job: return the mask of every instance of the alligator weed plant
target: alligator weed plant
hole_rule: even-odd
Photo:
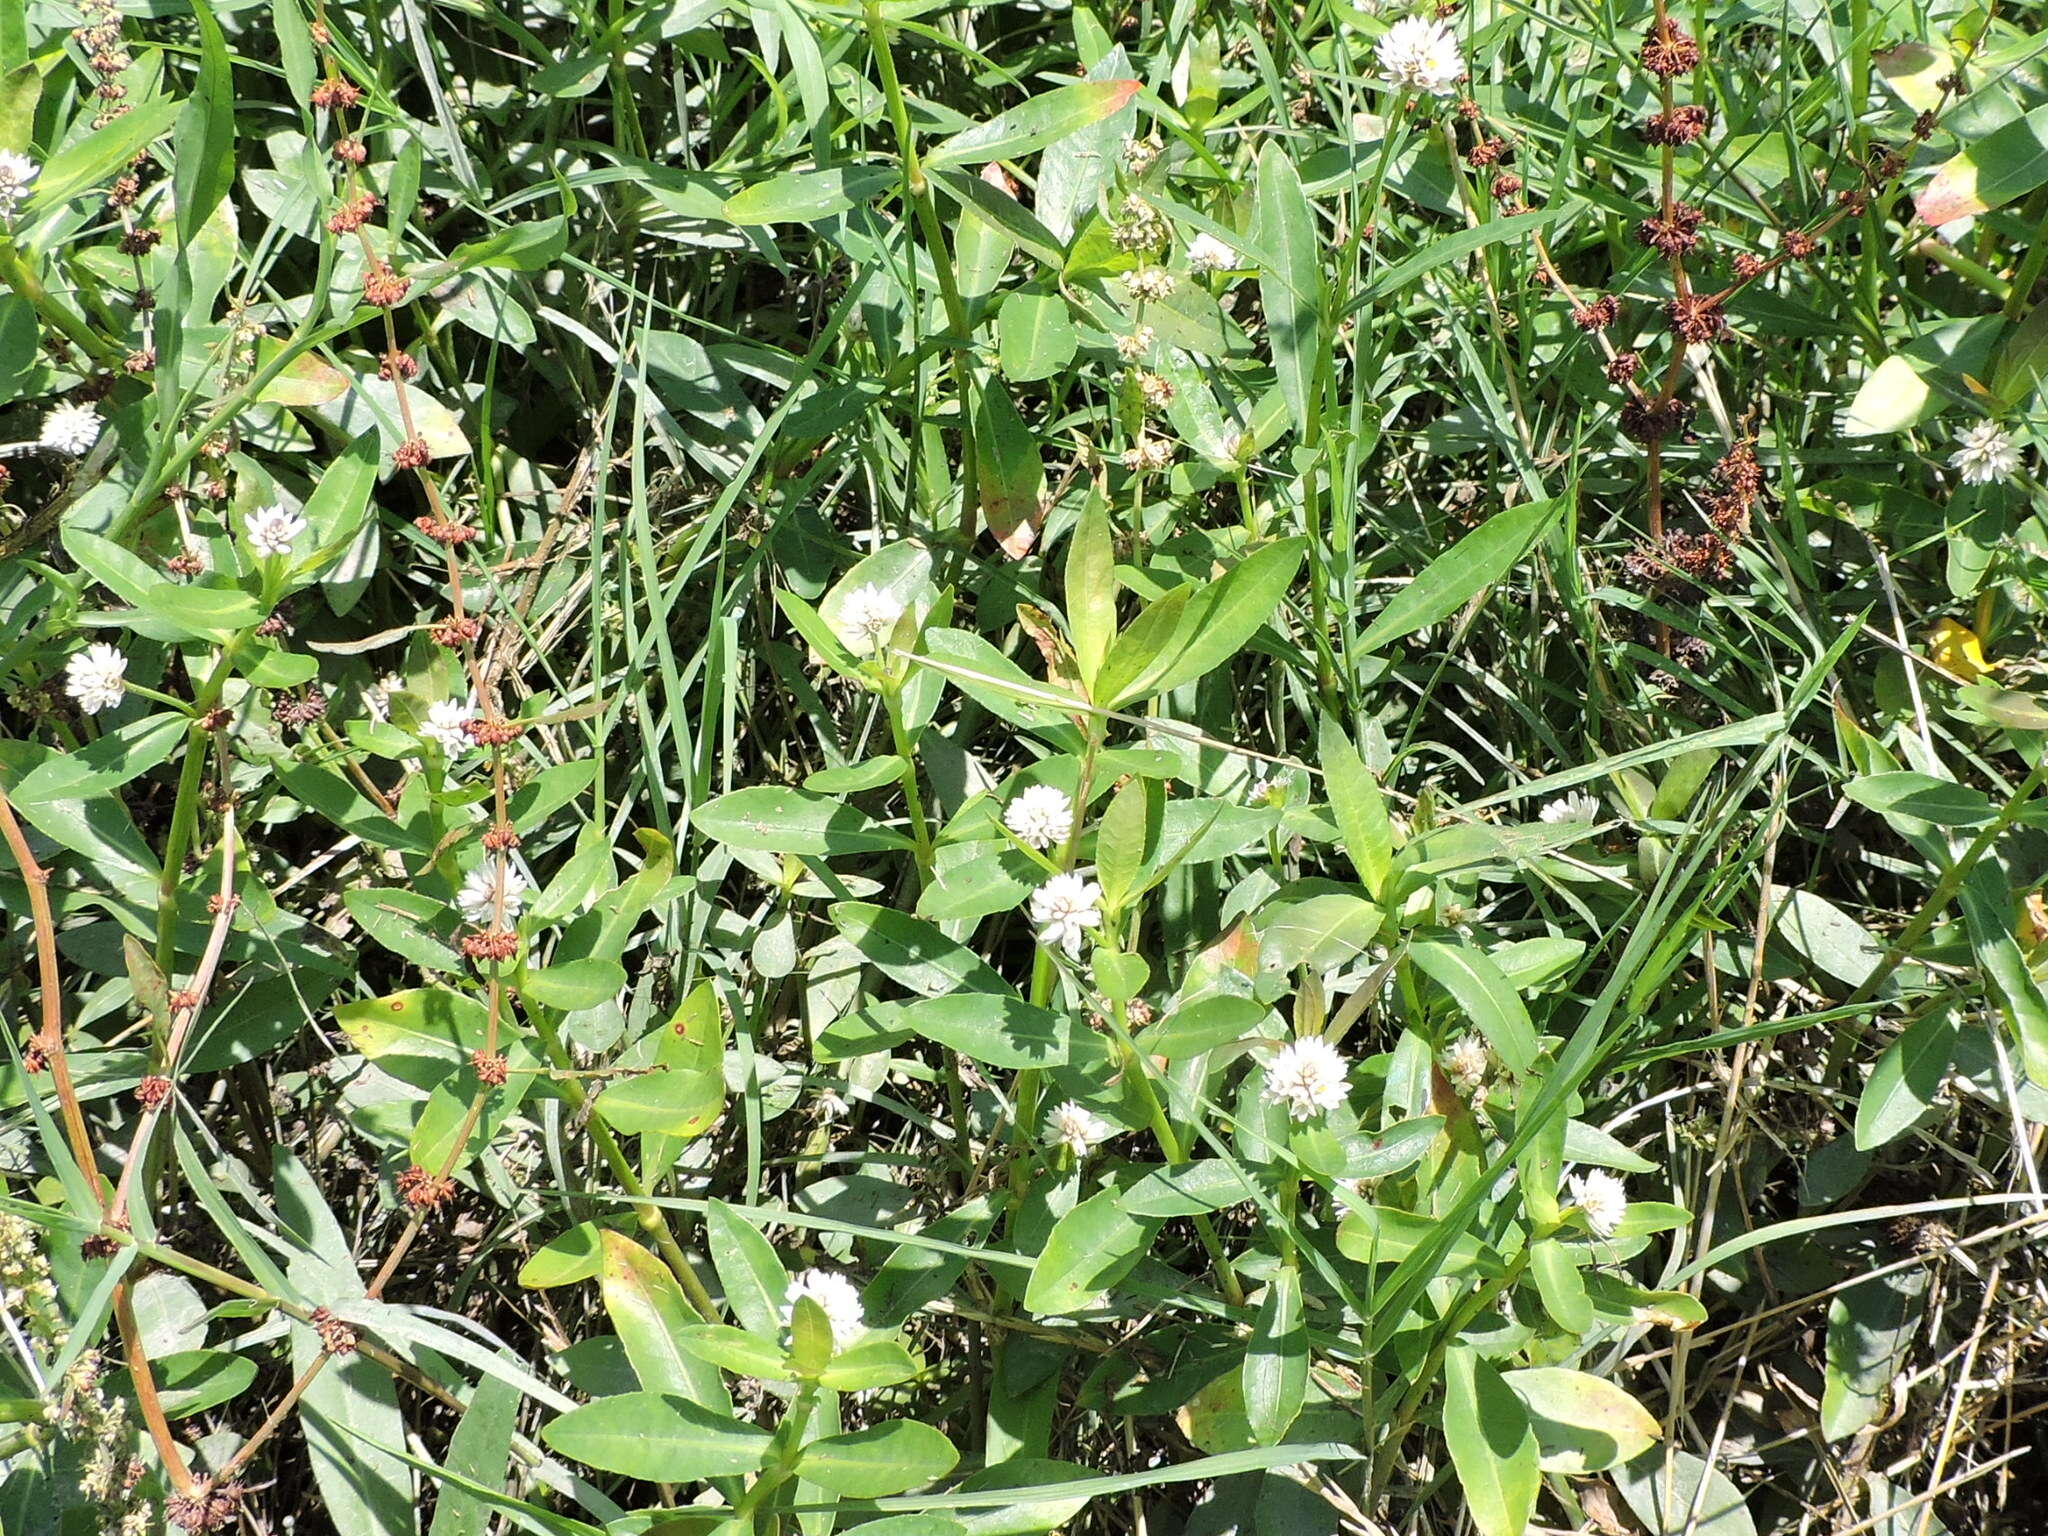
[[[2048,40],[2038,8],[1986,0],[949,4],[926,0],[0,1],[0,1528],[12,1536],[221,1532],[421,1536],[1459,1536],[2023,1536],[2048,1485],[2048,496]]]

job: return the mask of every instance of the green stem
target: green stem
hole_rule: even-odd
[[[11,239],[0,238],[0,281],[31,305],[45,322],[61,332],[103,365],[118,365],[122,354],[113,344],[96,332],[81,318],[52,298]]]
[[[904,168],[904,194],[913,211],[932,264],[954,340],[950,360],[960,412],[961,458],[961,554],[973,538],[978,495],[970,377],[964,355],[973,331],[958,285],[950,251],[928,182],[920,166],[914,132],[879,5],[870,0],[865,9],[865,22],[882,82],[885,102]]]
[[[181,448],[171,449],[175,434],[167,427],[161,432],[150,465],[127,504],[104,532],[108,539],[119,544],[143,516],[158,504],[167,486],[180,475],[217,431],[236,418],[255,396],[317,342],[349,328],[352,320],[341,321],[320,332],[315,327],[323,307],[316,303],[272,357],[218,405]],[[331,238],[323,240],[311,292],[319,296],[330,291],[335,244]]]
[[[706,1322],[719,1322],[719,1310],[671,1229],[662,1210],[650,1202],[643,1182],[604,1121],[586,1112],[588,1096],[573,1072],[573,1063],[561,1041],[557,1025],[544,1009],[534,1007],[532,1017],[550,1061],[560,1075],[555,1080],[574,1121],[584,1124],[599,1152],[619,1182],[643,1232],[653,1240],[696,1311]]]
[[[1994,818],[1977,835],[1963,853],[1940,877],[1925,903],[1891,945],[1880,962],[1848,1000],[1848,1007],[1867,1001],[1913,951],[1996,840],[2017,819],[2026,803],[2048,778],[2048,757],[2044,757],[2014,792]]]
[[[765,1506],[769,1496],[794,1476],[795,1464],[803,1448],[802,1434],[817,1403],[819,1388],[815,1382],[805,1382],[777,1430],[771,1449],[771,1459],[733,1508],[732,1523],[768,1534],[779,1528],[779,1519],[771,1516],[764,1525],[760,1517],[769,1513]]]
[[[1948,268],[1986,292],[2003,304],[2013,299],[2013,286],[1988,268],[1931,234],[1916,245],[1917,252]]]
[[[1453,1315],[1434,1340],[1429,1354],[1411,1380],[1374,1455],[1366,1508],[1374,1508],[1385,1491],[1386,1483],[1395,1466],[1399,1446],[1437,1380],[1445,1352],[1466,1326],[1513,1286],[1527,1267],[1529,1250],[1526,1244],[1503,1275],[1479,1287]]]
[[[915,846],[914,855],[921,891],[930,885],[934,871],[934,845],[919,790],[916,755],[903,717],[901,683],[891,683],[882,694],[895,751],[903,763],[901,781],[906,803],[906,812]]]
[[[172,814],[159,881],[155,964],[167,980],[172,977],[176,954],[177,898],[186,855],[196,832],[198,795],[206,762],[208,735],[199,719],[214,708],[226,684],[243,637],[237,634],[224,645],[214,666],[189,707],[195,718],[188,730],[178,790]]]
[[[2005,317],[2016,322],[2023,317],[2027,301],[2048,264],[2048,212],[2044,212],[2010,287],[2004,308]]]
[[[1123,1077],[1137,1089],[1154,1135],[1169,1165],[1186,1161],[1182,1142],[1173,1127],[1152,1082],[1149,1062],[1140,1054],[1129,1033],[1126,1002],[1112,1000],[1111,1015]],[[1211,1222],[1202,1214],[1196,1214],[1190,1219],[1210,1260],[1220,1289],[1231,1306],[1243,1306],[1246,1297]]]

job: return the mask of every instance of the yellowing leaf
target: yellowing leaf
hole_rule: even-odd
[[[1996,671],[2001,663],[1986,658],[1980,638],[1973,630],[1950,618],[1942,618],[1934,627],[1930,635],[1929,657],[1938,667],[1965,683],[1974,683]]]

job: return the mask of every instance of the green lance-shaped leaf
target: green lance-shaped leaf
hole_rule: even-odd
[[[1265,256],[1260,275],[1260,295],[1266,314],[1279,386],[1297,431],[1307,437],[1318,406],[1316,385],[1322,361],[1323,282],[1314,214],[1289,153],[1275,142],[1265,145],[1258,160],[1252,241]]]
[[[924,157],[927,167],[983,163],[1012,159],[1049,146],[1121,110],[1141,88],[1137,80],[1081,81],[1038,95],[995,118],[962,131],[934,146]]]
[[[803,1448],[795,1469],[806,1480],[839,1495],[852,1498],[877,1498],[927,1484],[947,1474],[958,1462],[958,1452],[942,1432],[916,1420],[900,1419],[811,1442]]]
[[[198,79],[179,116],[173,182],[177,230],[181,251],[188,248],[231,187],[235,176],[235,100],[230,57],[222,30],[207,4],[192,7],[201,43]]]
[[[1533,1512],[1540,1481],[1538,1442],[1523,1404],[1492,1366],[1467,1347],[1454,1346],[1444,1356],[1445,1397],[1443,1415],[1445,1439],[1470,1513],[1480,1536],[1521,1536]]]
[[[1117,1190],[1105,1189],[1075,1207],[1056,1223],[1034,1267],[1024,1298],[1026,1309],[1041,1315],[1067,1315],[1086,1308],[1100,1292],[1130,1270],[1147,1249],[1159,1223],[1136,1219],[1124,1212]]]
[[[1361,637],[1360,648],[1368,653],[1451,616],[1501,578],[1521,559],[1561,510],[1562,502],[1546,500],[1524,503],[1494,515],[1437,558],[1393,598]]]
[[[602,1238],[601,1289],[606,1312],[644,1389],[654,1392],[673,1392],[714,1411],[728,1411],[731,1403],[716,1366],[684,1346],[681,1334],[699,1321],[670,1270],[648,1250],[621,1233],[606,1231]]]
[[[1417,967],[1444,988],[1509,1069],[1519,1075],[1527,1073],[1535,1063],[1537,1047],[1536,1032],[1525,1005],[1488,956],[1472,947],[1418,942],[1410,946],[1409,955]]]
[[[724,217],[735,224],[811,223],[844,213],[901,181],[901,173],[891,166],[845,167],[783,173],[746,188],[727,199],[723,207]]]
[[[1309,1360],[1308,1336],[1302,1313],[1299,1271],[1285,1266],[1276,1273],[1254,1323],[1241,1369],[1241,1382],[1247,1420],[1259,1444],[1278,1444],[1301,1410],[1306,1392]]]
[[[618,1080],[595,1100],[597,1114],[615,1129],[632,1134],[656,1133],[683,1138],[699,1136],[716,1121],[724,1106],[723,1062],[725,1037],[723,1015],[711,983],[707,980],[692,991],[662,1028],[650,1070]]]
[[[2025,195],[2048,181],[2048,107],[2041,107],[1972,143],[1941,166],[1916,196],[1915,211],[1923,222],[1933,226],[1980,214]]]
[[[641,1391],[605,1397],[560,1416],[544,1427],[540,1437],[551,1449],[584,1465],[648,1481],[681,1483],[756,1471],[770,1443],[770,1434],[672,1393]]]
[[[879,825],[850,805],[790,788],[770,785],[739,789],[699,806],[692,818],[694,829],[718,842],[743,850],[825,857],[912,848],[911,839]]]
[[[1564,1368],[1544,1367],[1506,1371],[1504,1379],[1528,1411],[1544,1470],[1578,1476],[1595,1473],[1636,1457],[1662,1437],[1658,1419],[1619,1386],[1601,1377]]]

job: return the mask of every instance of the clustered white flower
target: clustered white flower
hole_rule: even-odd
[[[467,704],[457,700],[441,700],[432,705],[421,729],[422,734],[437,742],[451,759],[468,752],[474,744],[466,727],[475,717],[475,710]]]
[[[1572,1174],[1567,1181],[1571,1201],[1580,1211],[1594,1237],[1604,1239],[1612,1237],[1625,1217],[1629,1205],[1623,1181],[1619,1176],[1601,1169],[1592,1169],[1583,1174]]]
[[[1171,466],[1174,456],[1174,445],[1169,439],[1147,435],[1139,438],[1121,457],[1125,468],[1133,472],[1159,472]]]
[[[1155,339],[1155,331],[1148,325],[1138,325],[1129,333],[1116,338],[1116,349],[1121,360],[1127,363],[1137,362],[1149,352]]]
[[[126,659],[116,647],[105,643],[96,643],[71,657],[66,668],[65,690],[84,712],[91,714],[117,706],[123,697]]]
[[[1303,1121],[1316,1118],[1340,1105],[1346,1096],[1349,1064],[1340,1052],[1320,1035],[1299,1038],[1281,1047],[1267,1063],[1263,1099],[1285,1104],[1292,1119]]]
[[[1070,1100],[1062,1103],[1047,1113],[1044,1127],[1046,1140],[1052,1144],[1065,1147],[1078,1159],[1085,1159],[1094,1147],[1114,1136],[1116,1129],[1075,1101]]]
[[[1121,281],[1132,299],[1142,301],[1160,301],[1172,296],[1178,281],[1169,269],[1158,266],[1143,266],[1123,274]]]
[[[286,556],[292,554],[297,538],[306,531],[309,524],[302,518],[277,502],[250,513],[245,526],[245,535],[252,550],[260,556]]]
[[[386,673],[364,689],[363,700],[366,711],[374,721],[384,722],[390,719],[391,696],[404,690],[404,679],[396,673]]]
[[[0,151],[0,218],[11,218],[20,202],[27,196],[38,169],[36,163],[26,155],[12,151]]]
[[[1450,1043],[1439,1058],[1445,1074],[1455,1087],[1469,1095],[1482,1086],[1491,1068],[1492,1054],[1484,1039],[1475,1033],[1467,1032]]]
[[[861,1297],[856,1286],[844,1274],[812,1267],[790,1279],[782,1312],[782,1321],[786,1327],[793,1324],[796,1301],[807,1296],[820,1306],[829,1321],[836,1347],[843,1348],[859,1339],[866,1329]]]
[[[2006,481],[2018,469],[2020,461],[2019,451],[2012,436],[1990,421],[1981,421],[1958,435],[1956,450],[1948,462],[1965,484],[1986,484]]]
[[[1451,28],[1435,20],[1423,17],[1407,17],[1392,25],[1376,47],[1381,72],[1395,85],[1439,95],[1451,94],[1466,70]]]
[[[1543,805],[1539,812],[1539,820],[1552,825],[1567,822],[1592,822],[1599,816],[1601,807],[1597,796],[1576,790]]]
[[[1186,257],[1190,270],[1202,273],[1234,269],[1238,263],[1238,253],[1226,242],[1212,233],[1199,233],[1187,244]]]
[[[1078,958],[1084,933],[1101,925],[1102,890],[1098,883],[1073,873],[1052,875],[1033,895],[1030,904],[1030,918],[1038,929],[1038,942],[1046,947],[1062,949],[1070,958]]]
[[[875,584],[867,584],[849,591],[841,604],[839,631],[842,640],[857,652],[871,652],[879,648],[885,638],[894,631],[904,612],[904,604],[885,589]]]
[[[1049,784],[1038,784],[1024,789],[1009,803],[1004,815],[1004,825],[1021,841],[1032,848],[1045,849],[1065,842],[1071,834],[1075,822],[1072,800],[1064,790]]]
[[[48,1259],[39,1242],[37,1227],[12,1213],[0,1212],[0,1306],[12,1317],[26,1320],[31,1338],[60,1351],[69,1338],[56,1305],[57,1295]]]
[[[502,918],[508,924],[516,920],[523,907],[528,884],[521,872],[507,861],[492,859],[481,864],[471,872],[458,892],[457,904],[464,921],[476,925],[495,925],[500,914],[499,893],[502,888]]]
[[[75,458],[90,449],[99,436],[101,423],[97,410],[89,404],[65,403],[49,411],[44,418],[39,439],[40,447]]]

